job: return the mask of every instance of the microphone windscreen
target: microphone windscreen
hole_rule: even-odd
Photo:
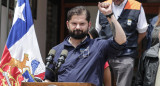
[[[56,51],[57,50],[52,49],[50,50],[48,55],[55,55]]]
[[[68,50],[64,49],[63,51],[62,49],[61,56],[63,55],[63,56],[67,57],[68,53]]]

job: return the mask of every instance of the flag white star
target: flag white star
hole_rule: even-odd
[[[25,7],[25,3],[23,4],[19,7],[17,3],[16,7],[14,17],[12,25],[14,25],[18,18],[23,19],[21,20],[25,21],[23,13],[23,11]]]
[[[28,82],[29,78],[25,78],[24,76],[24,80],[21,82]]]

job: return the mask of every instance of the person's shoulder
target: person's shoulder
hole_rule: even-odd
[[[139,1],[136,1],[136,0],[128,0],[127,5],[132,6],[132,8],[136,8],[137,9],[137,8],[140,9],[139,7],[141,7],[142,3],[139,2]],[[138,6],[138,7],[137,6]]]
[[[128,0],[128,2],[133,3],[140,4],[142,3],[136,0]]]
[[[128,0],[126,4],[125,9],[129,9],[140,10],[142,5],[140,2],[133,0]]]
[[[151,57],[158,57],[159,53],[158,55],[159,49],[159,43],[156,44],[148,49],[147,51],[146,49],[146,56]]]
[[[110,39],[112,38],[106,39],[105,39],[98,37],[99,38],[95,38],[94,41],[95,43],[102,44],[100,43],[104,44],[102,43],[107,43],[113,40]]]
[[[158,19],[158,15],[150,19],[149,20],[150,24],[154,25],[156,23]]]
[[[65,41],[62,42],[57,45],[51,48],[57,50],[64,47],[65,43]]]
[[[99,37],[94,39],[96,41],[105,41],[107,39],[103,39]]]

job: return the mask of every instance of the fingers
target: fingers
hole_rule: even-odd
[[[99,10],[105,15],[107,15],[111,13],[112,13],[111,4],[106,2],[101,2],[103,3],[99,2],[98,5]]]
[[[103,2],[101,3],[100,1],[98,4],[98,7],[105,8],[107,8],[111,5],[109,3]]]

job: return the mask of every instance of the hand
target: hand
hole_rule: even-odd
[[[112,13],[111,4],[110,3],[102,2],[103,3],[99,2],[98,5],[99,10],[105,15],[108,15]]]

